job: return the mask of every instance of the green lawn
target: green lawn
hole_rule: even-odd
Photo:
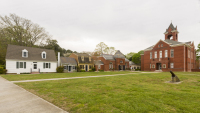
[[[129,73],[131,72],[129,71],[117,71],[113,72],[82,72],[66,73],[51,73],[35,74],[21,74],[19,75],[15,74],[5,75],[1,75],[1,76],[10,81],[26,80],[42,79],[57,78],[75,77],[88,76],[104,75],[122,74]],[[132,71],[131,73],[133,73]]]
[[[66,80],[48,81],[39,82],[19,83],[16,84],[39,96],[61,108],[69,112],[82,113],[107,113],[114,112],[118,113],[123,112],[123,113],[146,112],[176,112],[185,113],[189,112],[198,113],[200,112],[200,73],[192,73],[174,72],[180,79],[183,82],[179,84],[170,84],[165,82],[170,80],[171,76],[169,72],[165,72],[161,73],[146,73],[130,74],[118,76],[106,77],[93,78],[75,79]]]

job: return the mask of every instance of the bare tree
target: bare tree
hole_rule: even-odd
[[[10,42],[10,43],[18,45],[28,46],[32,46],[36,44],[37,43],[39,44],[44,41],[51,36],[46,32],[44,28],[41,27],[37,24],[32,23],[30,20],[23,18],[20,17],[14,14],[10,14],[9,16],[0,16],[0,28],[2,29],[1,31],[3,35],[4,38],[9,38]]]
[[[116,51],[114,47],[108,47],[104,50],[106,54],[110,54],[113,55]]]
[[[96,44],[96,48],[94,52],[101,54],[103,54],[103,51],[104,53],[107,47],[108,47],[104,42],[100,42],[97,46]]]

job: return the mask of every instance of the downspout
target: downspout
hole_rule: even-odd
[[[185,43],[184,45],[184,73],[185,71]]]

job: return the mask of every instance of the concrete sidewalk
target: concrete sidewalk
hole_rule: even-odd
[[[37,96],[16,85],[9,81],[8,81],[0,76],[0,113],[67,113],[67,112],[56,106]]]
[[[109,75],[105,75],[91,76],[86,76],[78,77],[74,77],[60,78],[55,78],[45,79],[41,79],[27,80],[13,81],[10,82],[16,83],[27,82],[31,82],[44,81],[55,80],[59,80],[70,79],[74,79],[87,78],[101,77],[114,76],[124,75],[133,74],[138,74],[136,73],[127,73],[125,74],[121,74]]]

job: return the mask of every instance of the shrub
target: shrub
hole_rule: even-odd
[[[93,70],[89,70],[89,72],[95,72]]]
[[[0,74],[6,74],[7,70],[2,67],[0,67]]]
[[[5,65],[0,65],[1,68],[2,66],[4,70],[5,69]]]
[[[135,71],[141,71],[141,69],[135,69]]]
[[[0,67],[0,74],[3,74],[4,70],[3,67]]]
[[[64,67],[62,66],[60,66],[56,68],[57,73],[63,73],[64,71]]]
[[[92,71],[96,71],[96,68],[94,67],[92,67]]]
[[[77,72],[81,72],[81,70],[79,66],[77,66]]]
[[[7,69],[4,69],[4,74],[8,73],[7,72]]]
[[[80,72],[85,72],[85,70],[81,70]]]

